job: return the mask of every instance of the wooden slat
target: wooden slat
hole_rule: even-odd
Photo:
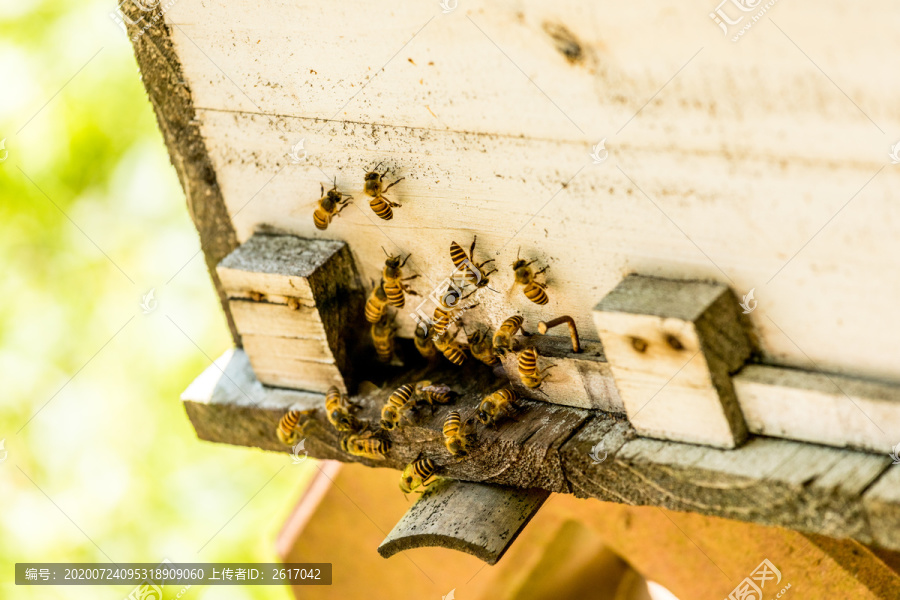
[[[888,437],[900,433],[900,387],[880,382],[868,381],[823,373],[818,373],[756,365],[748,365],[732,379],[740,406],[750,430],[756,433],[777,437],[865,449],[886,455],[899,440]]]
[[[310,456],[399,469],[421,455],[436,461],[440,475],[447,478],[561,492],[621,503],[652,505],[854,539],[900,550],[900,477],[886,456],[819,446],[801,442],[753,437],[741,449],[725,450],[637,437],[626,420],[611,414],[525,400],[524,409],[517,419],[492,430],[479,428],[477,449],[465,461],[452,460],[443,448],[439,426],[450,407],[440,407],[432,417],[427,410],[414,423],[390,436],[394,446],[384,461],[373,461],[343,454],[339,448],[339,438],[318,409],[312,416],[314,422],[304,431]],[[275,437],[275,426],[285,410],[321,407],[323,396],[261,386],[254,376],[243,353],[238,350],[224,368],[225,377],[213,366],[182,396],[187,411],[201,439],[289,452]],[[453,407],[470,415],[484,390],[496,384],[486,368],[467,371],[444,371],[430,376],[443,378],[463,394]],[[397,380],[368,395],[353,399],[362,404],[361,417],[375,419]],[[403,381],[424,377],[425,371],[405,375]],[[604,460],[595,464],[592,454]]]
[[[491,565],[496,564],[521,531],[551,494],[544,490],[524,490],[466,482],[445,480],[438,483],[417,501],[396,525],[378,548],[378,552],[386,558],[405,550],[422,547],[439,546],[469,553]]]

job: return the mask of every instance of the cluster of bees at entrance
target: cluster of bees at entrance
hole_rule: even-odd
[[[441,293],[431,321],[420,321],[414,337],[415,347],[422,356],[433,363],[442,356],[457,366],[464,364],[468,354],[493,369],[500,366],[500,358],[513,350],[513,338],[519,332],[527,336],[522,315],[508,317],[492,335],[488,327],[480,326],[468,336],[465,344],[457,341],[462,313],[478,304],[461,307],[461,302],[489,285],[489,276],[498,271],[494,266],[488,271],[485,267],[494,260],[475,263],[476,237],[467,251],[455,241],[450,243],[449,257],[456,270],[446,291]],[[325,408],[328,421],[342,436],[341,449],[352,455],[379,460],[390,451],[391,441],[384,432],[402,428],[421,407],[451,404],[458,394],[447,384],[425,380],[402,385],[389,396],[382,409],[378,427],[353,416],[358,407],[335,387],[326,393]],[[388,308],[403,309],[406,295],[419,295],[406,283],[420,275],[404,276],[404,268],[410,256],[390,255],[386,255],[380,283],[370,292],[365,305],[365,315],[378,360],[387,364],[393,360],[396,326]],[[509,386],[491,392],[482,399],[474,416],[464,420],[458,410],[451,411],[444,421],[442,430],[446,452],[458,459],[465,458],[476,443],[476,421],[494,427],[505,418],[512,418],[519,406],[517,393]],[[512,265],[516,283],[529,301],[544,306],[549,302],[546,284],[536,280],[548,269],[532,270],[533,262],[521,258],[518,254]],[[394,209],[402,205],[385,197],[384,193],[404,178],[385,185],[385,172],[379,174],[377,166],[365,175],[364,192],[370,199],[370,208],[381,219],[392,220]],[[435,462],[428,458],[417,458],[403,470],[399,487],[403,492],[422,491],[437,480]],[[350,196],[341,193],[335,184],[327,193],[321,185],[322,196],[313,214],[313,222],[318,229],[325,230],[350,202]],[[539,353],[530,346],[517,354],[517,368],[522,384],[531,389],[539,389],[552,365],[541,370],[538,365]],[[282,417],[277,430],[278,438],[291,446],[300,437],[300,411],[290,411]]]

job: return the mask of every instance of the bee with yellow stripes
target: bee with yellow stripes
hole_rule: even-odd
[[[538,369],[537,362],[539,355],[536,349],[532,347],[524,350],[519,353],[517,361],[517,368],[522,382],[527,388],[537,389],[548,376],[545,372],[556,365],[551,365],[542,370]]]
[[[282,416],[276,429],[276,434],[279,440],[285,445],[292,446],[296,443],[303,434],[305,424],[301,425],[300,420],[301,415],[307,414],[312,411],[290,410]]]
[[[339,192],[335,182],[334,187],[326,193],[322,184],[320,184],[322,197],[319,199],[317,207],[313,214],[314,223],[317,229],[325,231],[333,218],[339,215],[349,202],[350,196]]]
[[[354,456],[364,457],[373,460],[383,460],[391,447],[391,440],[378,437],[374,431],[363,431],[356,433],[351,433],[343,437],[341,441],[341,447],[343,451]]]
[[[500,360],[494,352],[492,344],[492,340],[489,334],[489,330],[482,328],[478,328],[468,339],[469,349],[473,357],[485,364],[492,367],[500,364]]]
[[[518,399],[516,392],[508,388],[503,388],[485,397],[480,404],[477,414],[478,421],[485,425],[495,426],[497,422],[505,416],[511,416],[518,407],[517,401]]]
[[[387,363],[391,362],[394,354],[396,325],[393,322],[392,318],[385,314],[375,323],[371,326],[371,335],[377,358],[380,362]]]
[[[520,259],[517,252],[517,260],[511,265],[514,271],[516,284],[524,286],[523,291],[524,295],[531,301],[539,305],[545,305],[549,302],[549,298],[546,292],[547,284],[536,282],[535,277],[547,271],[548,266],[534,273],[530,267],[535,261],[527,261]]]
[[[348,397],[340,392],[337,387],[332,386],[326,394],[325,403],[326,417],[331,424],[340,432],[348,432],[360,430],[360,423],[352,413],[356,406],[349,401]]]
[[[477,288],[486,287],[489,283],[488,276],[497,271],[496,268],[486,273],[483,269],[484,265],[494,261],[494,259],[490,259],[481,263],[474,263],[474,250],[476,243],[477,236],[473,236],[473,240],[468,254],[457,242],[452,241],[450,248],[450,257],[457,270],[462,269],[464,271],[456,276],[466,285],[473,285]]]
[[[414,338],[415,347],[423,357],[431,361],[436,358],[438,352],[435,346],[432,338],[433,334],[433,327],[423,320],[418,323],[415,331]]]
[[[401,205],[386,198],[383,193],[404,179],[403,177],[382,188],[383,182],[383,177],[387,174],[387,170],[383,173],[378,173],[377,168],[381,165],[377,165],[373,170],[366,173],[364,180],[364,193],[372,198],[369,205],[378,217],[385,220],[391,220],[393,217],[393,207],[400,207]]]
[[[469,447],[474,443],[474,423],[472,418],[462,422],[459,411],[451,411],[443,424],[443,433],[445,446],[451,455],[460,458],[467,456],[469,451]]]
[[[514,315],[504,321],[494,334],[492,342],[494,351],[501,356],[508,352],[513,350],[514,336],[520,329],[524,335],[528,335],[523,329],[524,318],[518,315]]]
[[[389,430],[400,427],[401,421],[407,412],[415,405],[414,388],[414,384],[405,384],[400,387],[390,395],[381,412],[381,420],[380,424],[382,429]]]
[[[449,361],[458,366],[462,365],[466,358],[465,349],[455,340],[458,330],[451,336],[448,332],[438,336],[434,341],[435,346]]]
[[[439,479],[435,476],[436,469],[436,465],[431,459],[425,458],[419,458],[406,466],[401,475],[399,486],[404,495],[412,492],[423,493],[427,488]],[[418,490],[421,486],[422,490]]]
[[[452,390],[449,385],[438,383],[434,383],[429,380],[422,380],[415,384],[415,396],[417,404],[423,404],[427,403],[432,409],[432,414],[436,405],[442,405],[451,403],[455,398],[457,393]]]
[[[401,255],[388,255],[386,251],[382,248],[387,257],[383,270],[383,287],[387,298],[387,302],[392,306],[399,308],[403,308],[405,304],[404,292],[411,295],[418,295],[418,293],[408,287],[404,282],[418,277],[418,274],[406,278],[402,278],[402,269],[412,254],[410,254],[401,262]]]
[[[377,323],[386,312],[388,304],[388,299],[384,287],[384,281],[382,280],[377,287],[374,287],[367,300],[365,307],[365,318],[370,323]]]

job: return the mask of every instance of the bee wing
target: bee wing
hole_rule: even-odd
[[[321,199],[317,199],[317,200],[300,204],[290,210],[290,214],[294,215],[308,212],[311,206],[315,210],[318,206]]]
[[[370,381],[361,381],[358,387],[358,395],[363,396],[373,393],[381,389],[379,386]]]

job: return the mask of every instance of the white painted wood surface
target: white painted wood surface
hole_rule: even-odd
[[[881,0],[860,7],[831,0],[813,5],[781,2],[736,45],[707,17],[715,2],[644,1],[606,5],[575,1],[494,3],[460,0],[457,10],[443,15],[438,3],[302,2],[273,1],[264,8],[221,0],[179,0],[167,14],[223,193],[242,241],[259,227],[274,227],[304,236],[347,240],[365,281],[376,279],[384,258],[380,248],[411,253],[416,289],[424,293],[450,273],[449,241],[466,244],[478,233],[477,259],[497,258],[501,271],[490,281],[499,294],[480,290],[481,307],[468,318],[496,325],[517,310],[532,324],[568,312],[585,338],[597,338],[589,311],[626,273],[719,280],[742,294],[754,288],[759,305],[751,315],[766,362],[900,381],[900,326],[895,307],[900,294],[900,204],[891,196],[900,179],[887,154],[900,132],[900,83],[892,57],[900,55],[900,6]],[[378,221],[361,196],[363,170],[381,162],[406,180],[391,190],[402,205],[391,222]],[[548,266],[550,304],[540,309],[517,292],[506,298],[513,281],[509,267],[520,245],[524,255]],[[356,199],[324,233],[314,230],[311,216],[321,183],[331,178]],[[570,65],[543,30],[544,22],[563,24],[583,43],[585,60]],[[595,166],[587,154],[604,137],[611,156]],[[287,153],[304,138],[306,159],[294,165]],[[411,336],[413,321],[402,317],[402,335]]]

